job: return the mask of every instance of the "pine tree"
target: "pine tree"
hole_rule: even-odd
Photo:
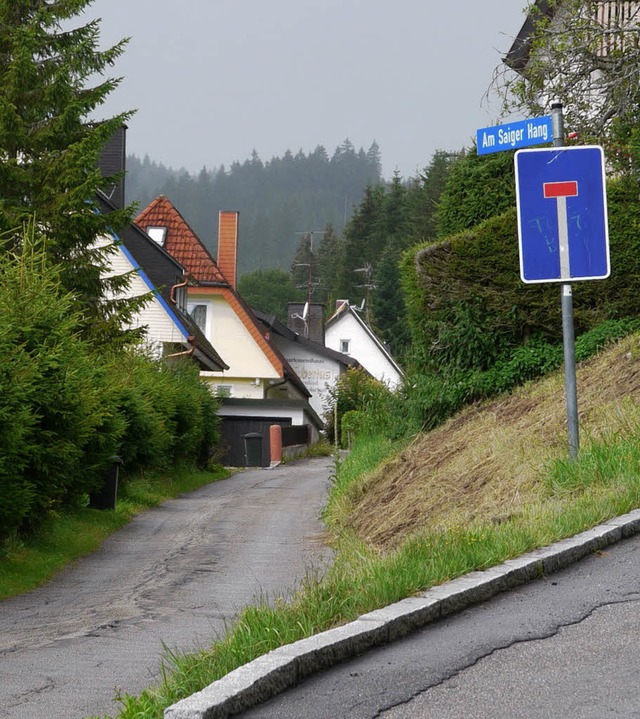
[[[106,215],[96,210],[96,192],[113,184],[113,178],[104,178],[98,168],[99,158],[107,141],[130,116],[127,112],[105,120],[93,120],[94,114],[118,84],[120,79],[101,79],[96,83],[124,51],[126,39],[103,51],[99,50],[99,20],[73,26],[74,19],[90,5],[90,0],[1,0],[0,5],[0,231],[7,237],[34,217],[41,231],[49,238],[48,253],[51,259],[61,266],[64,289],[72,292],[90,330],[100,341],[120,335],[120,322],[128,317],[134,309],[131,303],[105,301],[106,297],[127,285],[129,277],[102,279],[101,274],[108,266],[108,250],[96,248],[96,241],[123,227],[131,219],[131,209],[119,210]]]

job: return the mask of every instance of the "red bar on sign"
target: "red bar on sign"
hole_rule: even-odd
[[[548,199],[551,198],[578,196],[578,185],[577,181],[565,181],[563,182],[551,182],[543,183],[543,187],[544,197]]]

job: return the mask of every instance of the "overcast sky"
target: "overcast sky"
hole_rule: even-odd
[[[128,153],[194,172],[205,166],[215,168],[248,158],[254,148],[265,161],[288,150],[309,152],[323,144],[330,154],[346,138],[366,150],[375,138],[381,148],[384,175],[389,178],[396,169],[407,178],[426,166],[436,149],[453,150],[470,145],[477,128],[494,124],[500,110],[495,103],[488,109],[483,101],[494,71],[523,23],[526,0],[236,0],[183,0],[177,3],[154,0],[96,0],[87,15],[102,18],[102,37],[104,46],[129,35],[131,42],[113,72],[125,78],[105,108],[108,115],[133,107],[139,111],[129,124]]]

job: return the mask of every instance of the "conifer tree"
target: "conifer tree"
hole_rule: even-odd
[[[129,117],[129,112],[106,119],[96,119],[94,115],[120,80],[103,77],[124,50],[126,39],[103,51],[99,49],[99,19],[79,25],[76,18],[91,4],[91,0],[0,0],[0,228],[10,247],[12,234],[33,216],[42,233],[48,237],[48,255],[63,268],[61,279],[65,290],[72,292],[85,319],[87,330],[100,342],[120,335],[120,323],[134,311],[131,303],[104,300],[127,284],[128,276],[102,279],[101,272],[108,267],[107,250],[96,248],[96,240],[122,228],[130,220],[131,210],[119,210],[107,215],[98,211],[95,202],[96,192],[113,184],[113,178],[104,178],[98,167],[99,158],[107,141]]]

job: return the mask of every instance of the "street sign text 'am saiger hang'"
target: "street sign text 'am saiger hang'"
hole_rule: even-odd
[[[610,267],[604,160],[602,147],[584,146],[521,150],[515,154],[516,187],[521,277],[525,283],[554,282],[570,282],[574,280],[604,279],[610,275]]]
[[[552,142],[552,120],[550,115],[502,125],[478,129],[476,134],[477,155],[487,154]]]

